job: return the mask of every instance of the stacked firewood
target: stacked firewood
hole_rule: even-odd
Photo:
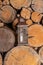
[[[43,0],[0,0],[0,65],[43,65]],[[17,29],[18,31],[18,26],[20,23],[21,21],[22,23],[21,25],[24,25],[23,23],[28,26],[27,29],[28,36],[27,40],[27,44],[29,45],[25,45],[25,44],[20,46],[18,42],[18,34]],[[24,37],[26,37],[25,35]]]

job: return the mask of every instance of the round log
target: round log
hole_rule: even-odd
[[[43,26],[42,26],[38,24],[35,24],[31,26],[28,28],[28,44],[33,47],[39,47],[43,45]]]
[[[26,20],[26,24],[29,26],[33,24],[32,20],[31,19],[27,19],[29,20]]]
[[[14,45],[15,41],[15,37],[13,31],[6,27],[2,27],[4,28],[0,28],[0,52],[6,52],[11,49]]]
[[[1,53],[0,55],[0,65],[2,65],[3,64],[2,59]]]
[[[10,0],[11,5],[15,8],[17,9],[21,9],[21,7],[26,7],[30,6],[31,2],[31,0]]]
[[[31,18],[35,23],[39,23],[40,22],[42,18],[42,14],[41,14],[38,12],[33,12],[31,16]]]
[[[32,5],[31,6],[33,10],[38,12],[43,13],[43,0],[32,0]]]
[[[25,19],[30,19],[31,13],[31,11],[30,10],[26,8],[22,8],[21,13],[21,17],[23,17]]]
[[[4,61],[4,65],[39,65],[39,60],[40,60],[39,56],[33,48],[26,46],[28,47],[24,46],[19,46],[14,48],[6,54]],[[34,58],[34,59],[33,60],[33,58]]]
[[[43,47],[41,47],[39,51],[40,60],[43,64]]]
[[[5,23],[10,23],[14,20],[16,16],[16,11],[9,5],[5,5],[7,6],[3,6],[1,9],[0,14],[0,20],[4,22]]]

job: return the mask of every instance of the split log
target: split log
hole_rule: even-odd
[[[14,20],[16,16],[16,12],[11,6],[7,5],[5,7],[4,5],[1,9],[0,16],[0,20],[4,22],[5,23],[10,23]]]
[[[41,47],[39,51],[40,60],[43,64],[43,47]]]
[[[35,24],[31,26],[28,28],[28,44],[33,47],[39,47],[43,45],[43,26],[42,26],[38,24]]]
[[[9,5],[9,0],[4,0],[3,3],[3,5]]]
[[[33,10],[38,12],[43,13],[43,0],[32,0],[32,5],[31,5]]]
[[[11,49],[14,45],[15,41],[15,37],[13,31],[6,27],[2,27],[4,28],[0,28],[0,52],[6,52]]]
[[[19,22],[19,19],[17,18],[13,21],[12,26],[15,31],[16,29],[16,27]]]
[[[19,22],[18,18],[16,18],[13,22],[12,26],[13,24],[13,29]]]
[[[29,47],[23,46],[19,46],[14,48],[10,51],[9,51],[5,57],[4,61],[4,65],[15,65],[13,64],[18,65],[39,65],[39,56],[35,51],[34,49]],[[33,58],[34,58],[34,59],[33,60]],[[24,63],[24,61],[25,61],[25,62]]]
[[[2,63],[2,57],[0,53],[0,65],[2,65],[3,61]]]
[[[31,0],[10,0],[11,5],[15,8],[17,9],[21,9],[21,7],[29,7],[31,3]]]
[[[41,14],[38,12],[33,12],[31,16],[31,18],[35,23],[39,23],[40,22],[42,18],[42,14]]]
[[[32,20],[31,19],[27,19],[29,20],[26,20],[26,24],[29,26],[33,24]]]
[[[30,19],[31,13],[31,11],[30,10],[26,8],[22,8],[21,13],[21,17],[23,17],[25,19]]]

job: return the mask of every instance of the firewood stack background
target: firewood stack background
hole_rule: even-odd
[[[43,65],[43,0],[0,0],[0,65]],[[18,31],[18,26],[20,23],[21,22],[23,23],[20,25],[24,25],[24,23],[28,26],[27,29],[28,36],[27,41],[29,42],[25,43],[29,45],[25,45],[21,44],[23,45],[17,45],[19,44],[18,41],[18,33],[17,29]],[[25,35],[24,37],[26,37]]]

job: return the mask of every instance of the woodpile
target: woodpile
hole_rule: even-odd
[[[28,47],[24,46],[19,46],[15,48],[14,48],[10,51],[8,52],[6,56],[4,61],[4,65],[14,65],[12,64],[19,65],[41,65],[39,63],[40,59],[38,55],[32,48],[27,46]],[[34,59],[33,60],[33,58],[34,58]]]
[[[0,65],[43,65],[43,0],[0,0],[0,55],[1,53],[0,58]]]

